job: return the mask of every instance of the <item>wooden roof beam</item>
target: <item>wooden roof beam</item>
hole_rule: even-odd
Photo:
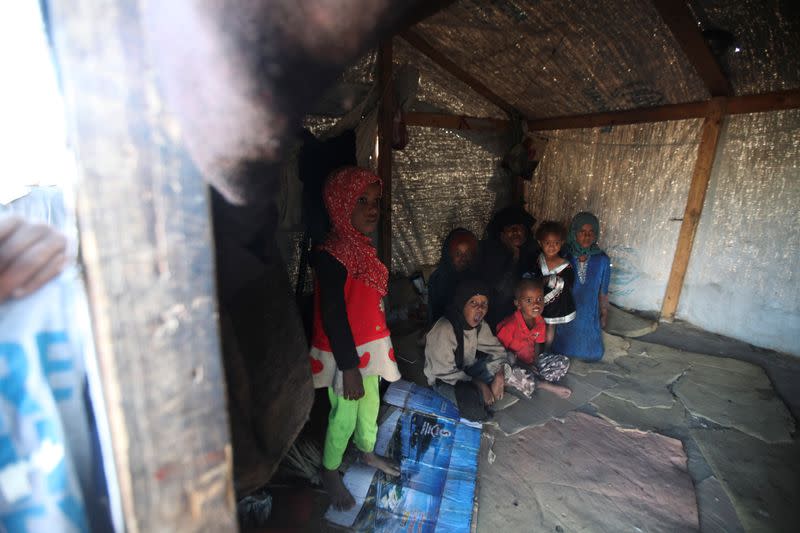
[[[417,33],[411,30],[406,30],[398,34],[411,45],[429,58],[435,63],[449,73],[467,85],[477,93],[510,115],[519,115],[520,113],[510,104],[477,79],[448,58],[444,54],[437,50],[428,42]]]
[[[676,120],[707,117],[712,101],[704,101],[660,106],[654,107],[580,115],[528,120],[529,130],[575,129]],[[732,115],[800,108],[800,89],[755,95],[735,96],[722,99],[726,107],[726,114]]]
[[[653,0],[654,6],[676,39],[695,70],[706,86],[712,97],[732,95],[732,89],[728,80],[705,40],[694,17],[688,7],[685,0]]]
[[[694,103],[677,104],[627,110],[548,118],[534,119],[528,121],[529,130],[577,129],[641,123],[656,122],[704,117],[707,113],[708,102],[692,102]]]
[[[409,112],[404,115],[405,123],[410,126],[416,126],[462,130],[485,131],[499,131],[504,130],[510,127],[511,122],[507,120],[491,118],[484,118],[440,113],[422,112]]]

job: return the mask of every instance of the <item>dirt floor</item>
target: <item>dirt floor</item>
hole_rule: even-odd
[[[479,472],[477,531],[698,531],[711,532],[763,531],[796,531],[800,515],[800,447],[795,424],[800,408],[800,359],[758,348],[703,331],[681,322],[656,324],[619,312],[612,335],[606,335],[606,355],[601,362],[591,364],[574,361],[565,382],[574,390],[570,400],[562,400],[544,391],[536,391],[531,399],[521,398],[496,414],[492,423],[485,424]],[[406,379],[423,383],[420,334],[408,325],[393,329],[398,362]],[[304,531],[334,530],[320,522],[326,499],[313,490],[303,496]],[[283,520],[272,528],[251,531],[275,531],[291,524]],[[276,507],[287,508],[276,493]],[[626,331],[639,338],[623,337]]]

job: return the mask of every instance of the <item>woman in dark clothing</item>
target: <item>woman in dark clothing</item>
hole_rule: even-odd
[[[444,315],[453,298],[455,290],[461,280],[474,276],[473,262],[477,254],[478,242],[477,237],[469,230],[462,228],[456,228],[449,233],[443,243],[439,265],[430,277],[428,284],[428,324],[431,328],[440,317]]]
[[[481,243],[479,265],[480,275],[490,287],[491,293],[490,297],[491,305],[486,320],[494,332],[498,323],[516,310],[514,303],[514,286],[521,276],[535,267],[539,252],[539,247],[532,235],[531,228],[535,223],[535,218],[520,206],[510,206],[499,211],[495,214],[487,227],[487,238]]]

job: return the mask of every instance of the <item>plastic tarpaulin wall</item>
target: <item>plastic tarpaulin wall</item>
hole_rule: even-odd
[[[493,211],[509,204],[511,200],[511,181],[499,167],[500,159],[510,143],[506,134],[483,132],[469,132],[409,126],[409,143],[403,151],[393,151],[392,210],[392,272],[408,275],[424,266],[435,265],[439,260],[442,241],[449,231],[460,226],[469,229],[481,238]],[[279,246],[293,284],[298,280],[299,246],[302,237],[302,227],[291,205],[300,201],[297,187],[302,187],[296,174],[296,164],[287,164],[283,194]],[[306,124],[318,133],[324,133],[334,120],[307,116]],[[305,291],[311,290],[310,272],[306,277]]]
[[[699,140],[700,120],[687,120],[600,129],[564,130],[542,133],[550,139],[532,183],[528,188],[528,209],[539,221],[551,219],[567,224],[576,212],[591,211],[597,215],[601,222],[600,245],[610,255],[612,264],[611,302],[638,310],[656,311],[660,309],[670,271]]]
[[[792,89],[800,86],[800,57],[796,52],[800,47],[800,13],[797,2],[778,0],[738,0],[731,2],[716,0],[689,0],[689,5],[704,29],[722,29],[731,33],[735,39],[718,59],[736,94],[753,94]]]
[[[493,211],[509,204],[511,199],[511,180],[504,175],[499,167],[500,158],[510,144],[505,134],[468,132],[418,127],[409,127],[409,145],[402,151],[393,151],[392,208],[392,271],[408,275],[423,266],[438,264],[442,241],[449,231],[460,226],[467,228],[481,238]]]
[[[753,344],[800,355],[800,277],[800,233],[797,229],[800,224],[800,110],[729,117],[723,131],[678,310],[678,316],[708,330],[740,339]]]

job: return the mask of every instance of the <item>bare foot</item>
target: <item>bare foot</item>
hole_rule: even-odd
[[[485,405],[490,406],[494,403],[495,399],[491,389],[488,385],[479,380],[477,381],[473,381],[477,386],[482,395],[483,399]]]
[[[351,508],[355,505],[355,501],[343,482],[340,474],[338,470],[329,470],[322,467],[321,476],[324,487],[329,496],[331,505],[338,510],[347,510]]]
[[[493,396],[495,400],[499,400],[503,398],[504,392],[504,375],[502,371],[497,373],[492,383],[491,387],[491,391]]]
[[[543,390],[547,390],[561,398],[566,399],[570,397],[572,392],[568,387],[551,383],[545,381],[537,382],[537,387]]]
[[[400,469],[400,465],[395,461],[383,456],[378,455],[372,452],[362,452],[361,457],[364,463],[377,469],[382,471],[388,475],[395,477],[399,476],[401,472]]]

